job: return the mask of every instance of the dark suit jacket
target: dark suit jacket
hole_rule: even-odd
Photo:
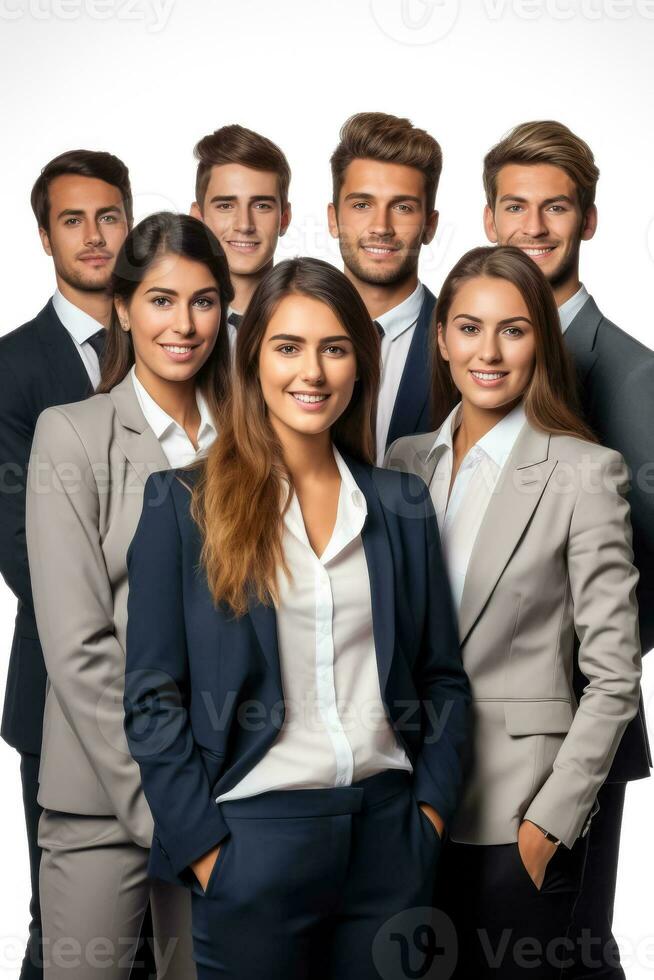
[[[564,338],[577,366],[582,405],[586,419],[603,445],[619,451],[623,456],[631,472],[631,489],[628,495],[633,531],[634,562],[640,573],[638,591],[640,635],[643,655],[654,646],[654,352],[638,342],[604,317],[591,296],[565,331]],[[648,742],[642,698],[639,713],[626,730],[609,776],[608,782],[621,782],[647,776],[652,762]],[[579,693],[583,688],[585,678],[578,674],[576,686]]]
[[[437,298],[424,286],[425,295],[419,318],[416,325],[398,390],[394,406],[386,444],[386,449],[397,439],[403,436],[432,431],[430,392],[431,388],[431,354],[432,320]]]
[[[92,394],[91,382],[73,341],[56,314],[51,300],[35,318],[0,339],[0,573],[18,600],[18,609],[8,671],[1,735],[11,745],[23,752],[39,754],[41,750],[42,724],[45,695],[46,673],[34,615],[25,537],[25,490],[29,457],[36,422],[41,411],[51,406],[80,400]]]
[[[189,488],[169,473],[151,475],[146,484],[142,516],[128,553],[129,584],[125,697],[125,727],[131,752],[140,765],[143,787],[156,824],[149,866],[150,875],[183,884],[188,866],[229,834],[216,797],[236,785],[272,745],[282,723],[284,710],[274,606],[250,600],[248,613],[236,620],[224,606],[215,607],[203,572],[198,569],[201,537],[189,513]],[[381,691],[389,719],[414,767],[413,786],[417,798],[434,806],[446,821],[453,815],[461,785],[461,756],[468,733],[469,684],[461,663],[456,623],[440,549],[436,520],[426,486],[418,477],[370,467],[345,457],[369,510],[362,534],[371,583],[373,626]]]

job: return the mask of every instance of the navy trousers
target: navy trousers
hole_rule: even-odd
[[[193,945],[198,980],[377,980],[406,980],[407,976],[427,977],[437,952],[431,921],[433,884],[441,842],[430,820],[421,812],[412,791],[409,773],[389,770],[345,788],[277,791],[221,804],[221,811],[230,831],[220,851],[204,893],[198,883],[192,886]]]

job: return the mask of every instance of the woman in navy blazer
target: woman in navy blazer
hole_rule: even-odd
[[[437,949],[429,909],[441,835],[457,804],[461,782],[461,756],[468,733],[469,686],[462,667],[451,601],[431,499],[421,478],[374,468],[371,418],[379,379],[379,337],[350,282],[329,264],[305,258],[279,263],[261,284],[238,331],[233,392],[206,463],[177,473],[152,474],[146,485],[143,512],[128,557],[130,583],[125,698],[125,729],[155,821],[150,874],[189,885],[193,893],[193,943],[199,978],[339,978],[405,977],[408,964],[434,957]]]

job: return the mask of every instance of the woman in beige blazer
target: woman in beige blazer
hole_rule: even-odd
[[[450,826],[437,889],[438,904],[452,917],[458,934],[458,978],[533,976],[557,978],[570,949],[566,933],[582,879],[588,822],[626,725],[637,711],[641,668],[628,504],[623,496],[628,475],[621,455],[598,445],[577,414],[573,375],[564,347],[552,292],[536,263],[518,248],[475,248],[460,260],[445,281],[436,310],[437,337],[433,357],[434,417],[441,421],[437,432],[398,439],[388,450],[385,465],[422,475],[433,499],[458,617],[463,659],[473,692],[473,736],[463,800]],[[572,678],[574,657],[588,682],[577,704]]]
[[[39,844],[43,850],[40,877],[46,979],[107,980],[127,980],[145,911],[151,903],[158,974],[170,980],[187,980],[194,975],[191,948],[189,895],[183,888],[148,880],[146,869],[154,824],[122,729],[127,607],[127,551],[141,514],[144,485],[149,473],[187,464],[208,447],[216,434],[215,421],[229,378],[229,347],[224,323],[233,294],[224,253],[215,237],[201,222],[187,216],[161,213],[148,217],[131,231],[117,259],[112,285],[117,316],[108,333],[100,392],[86,401],[45,410],[38,420],[30,463],[27,502],[27,542],[36,616],[49,679],[45,709],[39,801],[44,808],[39,827]]]

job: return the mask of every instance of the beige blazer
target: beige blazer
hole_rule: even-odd
[[[515,842],[521,820],[529,819],[571,846],[585,828],[625,728],[638,709],[641,662],[635,591],[639,573],[634,569],[628,505],[623,495],[627,484],[627,469],[619,453],[573,437],[544,434],[527,423],[518,437],[484,517],[467,570],[459,617],[463,662],[470,679],[473,696],[473,732],[469,770],[461,804],[450,829],[453,840],[483,845]],[[427,459],[437,432],[401,438],[389,447],[384,465],[418,474],[430,484],[439,455]],[[574,697],[572,679],[575,635],[579,638],[578,663],[588,682],[578,705]]]
[[[142,790],[138,766],[131,758],[123,728],[123,700],[128,588],[126,554],[141,514],[144,483],[151,472],[170,468],[166,456],[144,417],[129,375],[108,394],[98,394],[85,401],[47,409],[38,418],[30,460],[26,507],[26,534],[36,619],[48,674],[38,801],[45,808],[88,815],[115,815],[136,843],[149,848],[154,825]]]

